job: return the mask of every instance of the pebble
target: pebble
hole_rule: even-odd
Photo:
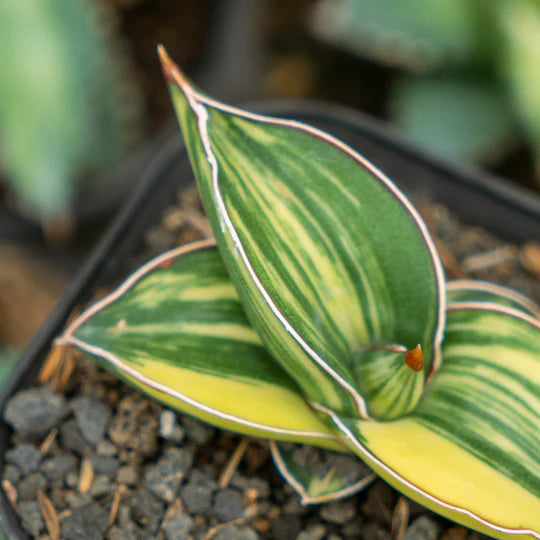
[[[131,515],[136,522],[143,528],[146,533],[152,535],[156,533],[160,525],[164,511],[164,504],[148,490],[143,490],[136,495],[132,500],[130,504],[131,508]]]
[[[51,489],[47,494],[50,500],[57,511],[60,512],[66,508],[67,504],[65,499],[66,491],[65,489]]]
[[[117,456],[117,448],[112,442],[107,439],[103,439],[96,447],[96,453],[100,455],[107,456]]]
[[[214,540],[258,540],[259,536],[257,532],[252,528],[248,526],[239,526],[232,524],[225,527],[218,529],[216,533],[213,537]]]
[[[92,445],[83,437],[78,428],[74,419],[72,419],[63,423],[60,428],[60,434],[61,446],[66,450],[71,450],[81,456],[87,456],[93,454],[94,451]]]
[[[62,540],[102,540],[105,531],[107,527],[109,516],[107,512],[98,506],[92,504],[74,508],[62,523]]]
[[[62,396],[55,394],[46,387],[41,387],[19,392],[15,396],[8,400],[4,415],[5,420],[25,439],[33,439],[38,438],[44,435],[64,417],[70,412],[66,401]]]
[[[308,512],[308,507],[302,504],[299,496],[295,493],[282,505],[282,511],[286,514],[291,514],[302,515]],[[288,489],[288,484],[285,484],[284,489]]]
[[[261,478],[255,477],[247,477],[241,474],[236,471],[232,476],[230,481],[230,485],[238,488],[244,491],[249,490],[253,490],[256,492],[259,499],[265,499],[270,496],[271,490],[269,482]]]
[[[102,401],[87,396],[83,396],[70,401],[74,412],[76,424],[80,432],[86,441],[95,446],[102,440],[107,429],[112,413],[111,408]]]
[[[22,501],[18,506],[23,526],[30,534],[37,535],[44,526],[44,524],[39,503],[35,501]]]
[[[78,491],[70,491],[65,494],[65,499],[68,506],[72,508],[77,508],[81,507],[86,506],[92,503],[92,497],[87,493],[82,493]]]
[[[333,501],[327,504],[321,506],[320,514],[322,518],[331,523],[342,524],[349,522],[354,518],[357,512],[355,500],[350,499],[349,500],[339,501]]]
[[[109,477],[105,475],[99,475],[94,477],[88,493],[92,498],[98,498],[111,492],[111,482]]]
[[[244,507],[242,494],[237,490],[233,488],[227,488],[218,492],[214,500],[213,509],[215,515],[220,521],[225,522],[232,521],[241,518],[244,513]]]
[[[148,403],[140,396],[136,394],[130,394],[119,402],[118,410],[109,424],[108,433],[113,443],[124,450],[125,458],[130,461],[139,463],[146,457],[152,457],[158,449],[158,430],[159,426],[157,418],[148,410]]]
[[[183,440],[184,436],[184,430],[178,423],[176,414],[172,411],[168,409],[164,409],[160,414],[159,433],[162,438],[173,442],[177,444]]]
[[[420,516],[406,529],[403,540],[435,540],[438,538],[439,530],[439,525],[427,516]]]
[[[89,460],[91,463],[94,470],[97,474],[102,474],[107,476],[112,477],[117,473],[119,467],[117,459],[115,457],[108,455],[94,454],[96,455],[89,456]]]
[[[188,448],[168,448],[161,459],[156,464],[149,467],[145,475],[145,482],[147,486],[153,493],[166,502],[172,502],[176,497],[179,485],[187,470],[191,467],[193,459],[193,454]]]
[[[190,482],[197,484],[202,484],[207,486],[213,490],[216,489],[217,483],[213,480],[211,476],[210,476],[200,468],[196,468],[191,471],[190,476]]]
[[[182,416],[182,423],[186,434],[189,439],[198,445],[206,445],[215,436],[215,428],[190,417],[186,416]]]
[[[37,498],[37,493],[39,490],[44,491],[47,486],[47,481],[44,475],[40,472],[36,472],[29,475],[24,478],[19,482],[17,486],[18,498],[21,500],[29,500]]]
[[[36,446],[29,444],[19,444],[7,451],[6,450],[5,457],[6,462],[17,466],[20,471],[23,475],[37,471],[41,462],[42,454]]]
[[[140,537],[135,530],[127,528],[112,527],[108,535],[109,540],[139,540]]]
[[[118,483],[122,484],[131,485],[135,485],[138,481],[139,477],[138,468],[132,465],[124,465],[119,468],[117,472],[116,477]]]
[[[394,506],[393,501],[394,501],[395,493],[390,486],[379,479],[372,484],[367,490],[367,496],[361,507],[362,511],[366,517],[370,518],[372,521],[384,524],[388,521],[388,515],[391,515],[391,510]]]
[[[7,480],[10,484],[15,485],[19,480],[21,476],[20,470],[12,464],[7,464],[4,469],[2,475],[2,480]]]
[[[288,514],[282,514],[272,520],[271,527],[272,537],[278,540],[289,540],[297,537],[302,528],[302,523],[300,518],[298,515]]]
[[[57,485],[62,485],[67,480],[67,476],[71,473],[76,473],[78,465],[78,460],[74,455],[63,452],[55,455],[45,460],[41,466],[41,471],[45,474],[49,481]]]
[[[71,472],[66,475],[65,482],[66,486],[70,488],[74,488],[77,487],[79,479],[79,475],[75,472]]]
[[[189,538],[189,534],[193,526],[193,518],[185,513],[179,513],[168,520],[164,527],[164,530],[167,540],[186,540]]]
[[[297,536],[297,540],[322,540],[325,535],[327,531],[325,526],[321,524],[316,524],[311,526],[304,531],[303,531]]]
[[[181,498],[188,511],[193,514],[200,514],[205,512],[210,507],[212,496],[212,489],[207,485],[199,482],[189,481],[181,490]]]
[[[359,538],[366,540],[392,540],[392,536],[389,532],[384,529],[379,525],[374,523],[369,523],[362,526],[359,532]]]

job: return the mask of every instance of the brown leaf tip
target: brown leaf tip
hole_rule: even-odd
[[[162,67],[163,72],[165,78],[168,83],[176,83],[181,89],[189,85],[187,79],[178,67],[172,60],[166,51],[163,45],[159,44],[157,48]]]
[[[424,363],[423,355],[421,346],[419,343],[415,348],[410,350],[405,353],[405,362],[409,367],[415,371],[420,371],[423,369]]]

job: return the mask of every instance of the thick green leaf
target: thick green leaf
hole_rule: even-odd
[[[363,462],[352,456],[292,443],[277,443],[272,441],[270,445],[274,463],[283,476],[301,497],[303,504],[314,504],[328,502],[352,495],[366,487],[377,477]]]
[[[507,534],[540,537],[540,517],[539,509],[540,484],[540,321],[503,305],[479,309],[456,304],[449,306],[445,341],[443,347],[444,360],[440,369],[433,377],[418,407],[409,415],[391,422],[370,422],[342,418],[332,413],[337,426],[341,428],[358,454],[376,472],[405,494],[441,514],[465,525],[497,537],[503,537]]]
[[[401,0],[319,0],[314,15],[313,26],[317,35],[343,46],[360,55],[370,57],[386,64],[400,66],[413,70],[422,70],[444,65],[468,62],[481,56],[483,34],[478,31],[479,21],[475,0],[409,0],[405,3]]]
[[[358,392],[354,365],[362,359],[362,352],[380,347],[382,357],[389,346],[411,349],[421,344],[425,358],[425,374],[439,363],[439,347],[444,321],[443,275],[438,257],[422,219],[394,184],[356,152],[328,134],[297,122],[263,117],[219,104],[196,91],[161,49],[162,61],[174,104],[206,208],[224,261],[249,318],[268,349],[311,400],[352,416],[368,416],[364,399]]]
[[[295,384],[265,351],[256,333],[250,327],[213,242],[207,241],[189,245],[164,254],[146,264],[129,277],[117,290],[97,303],[73,322],[59,341],[60,345],[72,345],[103,360],[104,366],[137,388],[172,407],[220,427],[256,436],[306,442],[334,449],[344,448],[336,442],[336,434],[304,401]]]
[[[446,287],[448,304],[476,303],[489,304],[496,304],[513,308],[533,317],[540,319],[540,307],[530,299],[524,295],[511,289],[491,283],[477,280],[455,280],[447,283]]]
[[[516,127],[508,99],[494,81],[490,81],[457,75],[405,77],[393,90],[392,103],[392,116],[394,121],[416,142],[450,159],[464,159],[483,162],[493,162],[514,143]]]

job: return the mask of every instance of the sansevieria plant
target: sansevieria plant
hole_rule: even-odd
[[[446,282],[436,249],[418,212],[390,180],[351,148],[325,132],[297,122],[260,116],[221,104],[198,91],[160,48],[164,72],[215,240],[198,242],[170,251],[143,265],[114,292],[83,313],[58,340],[60,345],[72,345],[103,360],[105,366],[133,385],[167,405],[224,428],[270,440],[275,463],[307,503],[323,501],[353,493],[369,483],[376,473],[404,494],[448,518],[492,536],[540,537],[540,319],[537,305],[517,293],[489,283],[469,281]],[[298,458],[299,448],[292,443],[304,443],[345,455],[326,473]],[[369,466],[351,467],[350,454]]]

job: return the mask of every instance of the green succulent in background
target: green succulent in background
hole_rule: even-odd
[[[368,0],[319,0],[314,13],[313,28],[317,35],[363,56],[404,71],[393,90],[390,105],[390,116],[407,134],[420,143],[450,158],[460,158],[486,163],[493,162],[514,145],[519,133],[527,139],[538,163],[540,159],[540,95],[537,90],[540,84],[540,4],[535,0],[382,0],[375,2]]]
[[[138,269],[119,288],[79,316],[56,342],[60,346],[73,346],[101,360],[107,369],[164,404],[220,427],[269,440],[275,464],[307,503],[323,502],[359,491],[378,475],[406,495],[456,522],[497,537],[540,537],[538,505],[540,494],[539,418],[540,374],[540,308],[520,294],[488,283],[469,281],[445,283],[441,262],[426,227],[411,203],[389,179],[350,147],[326,133],[298,122],[256,115],[217,102],[196,90],[161,49],[162,63],[190,159],[215,239],[189,244],[158,256]],[[322,450],[306,450],[306,444]]]
[[[2,2],[0,9],[0,170],[24,209],[42,220],[53,219],[69,211],[78,180],[102,170],[116,160],[126,144],[128,119],[134,121],[138,105],[136,90],[126,88],[123,62],[106,28],[112,26],[96,3],[89,0],[19,0]]]
[[[12,350],[6,349],[0,349],[0,391],[11,374],[15,366],[17,357],[17,352]]]

